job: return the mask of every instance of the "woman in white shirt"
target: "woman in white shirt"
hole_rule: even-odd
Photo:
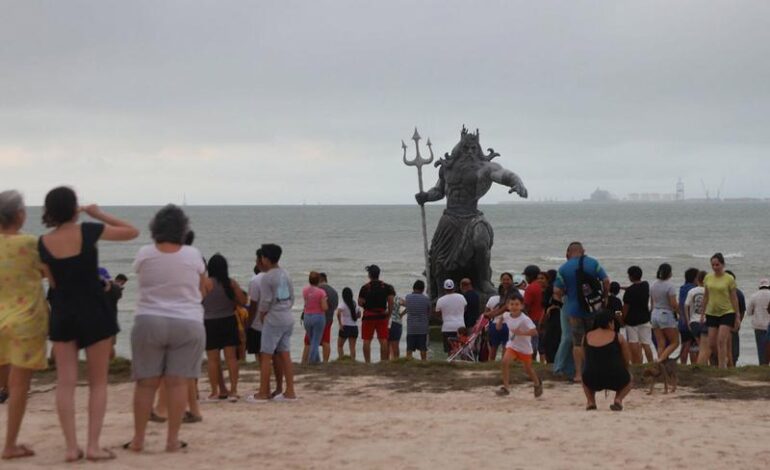
[[[356,357],[356,344],[359,332],[358,331],[357,321],[360,317],[361,313],[354,300],[352,291],[349,287],[345,287],[342,292],[342,300],[336,312],[339,324],[340,325],[338,339],[338,357],[342,359],[344,352],[344,345],[347,340],[349,346],[351,360],[355,361]]]
[[[134,400],[134,438],[123,447],[138,452],[143,450],[147,423],[151,413],[156,390],[163,380],[168,398],[168,427],[166,451],[171,453],[188,445],[177,438],[187,401],[188,380],[197,378],[200,373],[205,341],[202,300],[206,286],[205,269],[201,253],[195,247],[182,245],[189,228],[188,218],[181,209],[173,205],[167,205],[156,214],[149,226],[154,243],[140,248],[133,264],[138,277],[139,295],[131,337],[132,355],[132,375],[136,382]]]

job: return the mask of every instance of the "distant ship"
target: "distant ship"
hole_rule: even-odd
[[[597,187],[597,188],[591,195],[589,199],[584,199],[584,202],[618,202],[618,198],[611,194],[609,191],[603,190]]]

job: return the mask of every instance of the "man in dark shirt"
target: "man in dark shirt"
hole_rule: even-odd
[[[649,307],[650,293],[649,283],[642,281],[643,271],[639,266],[631,266],[627,271],[629,279],[632,283],[626,290],[623,297],[622,319],[625,325],[626,335],[631,353],[631,363],[636,364],[642,364],[642,349],[649,363],[654,361],[651,348],[652,337],[650,321],[651,315]]]
[[[110,314],[114,316],[117,323],[118,311],[118,303],[122,297],[124,287],[128,279],[124,274],[118,274],[114,280],[110,279],[109,273],[104,268],[100,268],[100,274],[104,286],[105,294],[110,312]],[[113,359],[116,354],[115,350],[116,336],[112,337],[112,348],[110,358]]]
[[[388,331],[389,317],[394,305],[395,291],[393,287],[380,280],[380,268],[374,264],[366,268],[370,282],[361,287],[358,298],[358,303],[364,310],[362,318],[361,336],[363,341],[363,350],[365,362],[371,363],[371,342],[376,332],[380,347],[381,361],[387,361],[389,352],[388,343]]]
[[[339,297],[337,291],[329,285],[326,273],[320,273],[320,280],[319,287],[325,291],[327,295],[328,308],[325,313],[325,318],[326,322],[322,337],[322,342],[323,360],[325,364],[329,361],[331,349],[330,344],[331,331],[334,320],[334,316],[339,304]]]
[[[470,330],[474,327],[480,315],[480,298],[478,293],[473,288],[472,282],[468,277],[461,280],[460,285],[461,293],[465,298],[467,303],[464,314],[464,323],[466,328]]]

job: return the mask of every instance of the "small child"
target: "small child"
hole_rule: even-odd
[[[523,306],[523,300],[518,296],[514,296],[508,302],[507,306],[508,312],[504,313],[502,320],[508,327],[510,338],[506,345],[504,356],[502,362],[502,376],[503,386],[496,392],[498,396],[505,396],[510,394],[509,387],[510,366],[513,361],[518,360],[522,363],[524,370],[533,383],[535,397],[541,397],[543,390],[542,383],[532,367],[532,357],[533,351],[531,337],[538,334],[536,326],[528,316],[522,312]],[[496,327],[501,330],[503,328],[499,322]]]
[[[460,327],[457,332],[458,336],[458,340],[459,344],[464,344],[471,338],[468,334],[468,329],[465,327]]]

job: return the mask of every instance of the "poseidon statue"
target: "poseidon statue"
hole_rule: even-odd
[[[432,189],[415,195],[419,205],[447,198],[447,206],[439,222],[433,237],[429,253],[430,263],[430,294],[433,299],[438,298],[444,279],[459,280],[466,277],[471,279],[476,289],[489,295],[495,294],[495,289],[491,281],[490,259],[493,242],[493,230],[478,207],[479,200],[489,191],[493,182],[506,186],[523,198],[527,198],[527,190],[519,176],[492,161],[498,154],[490,148],[486,156],[482,151],[479,140],[479,132],[470,133],[463,127],[459,143],[435,165],[440,168],[438,181]]]

